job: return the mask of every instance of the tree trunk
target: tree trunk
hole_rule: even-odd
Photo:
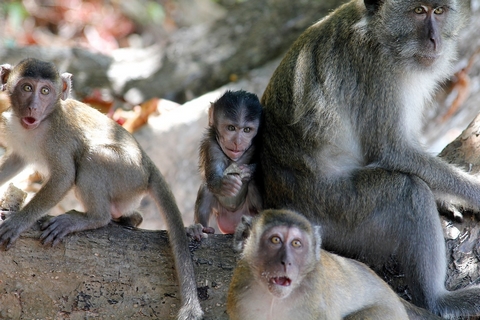
[[[176,276],[166,231],[129,230],[113,223],[104,228],[77,233],[67,237],[56,247],[42,246],[38,239],[40,233],[38,229],[25,233],[10,250],[0,252],[0,319],[85,319],[91,317],[119,319],[140,319],[145,318],[174,319],[180,306],[180,302]],[[228,319],[225,312],[225,299],[232,272],[236,262],[236,257],[231,247],[231,236],[221,235],[213,235],[199,243],[192,241],[190,246],[195,268],[199,296],[207,319]]]

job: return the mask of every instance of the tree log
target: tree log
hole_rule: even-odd
[[[40,233],[38,224],[33,230],[23,234],[10,250],[0,252],[0,319],[85,319],[91,317],[113,319],[142,319],[147,318],[174,319],[180,305],[179,294],[172,256],[166,231],[131,230],[112,223],[106,227],[74,234],[65,238],[63,242],[55,247],[41,245],[38,239]],[[228,319],[225,310],[226,295],[232,272],[236,262],[236,256],[231,248],[231,236],[223,235],[213,235],[199,243],[192,240],[190,247],[195,268],[199,296],[207,319]]]

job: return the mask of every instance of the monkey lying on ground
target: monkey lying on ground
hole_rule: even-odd
[[[431,319],[441,319],[427,311],[414,306],[399,298],[388,285],[366,266],[360,262],[329,253],[321,249],[320,226],[313,227],[305,217],[292,211],[284,210],[266,210],[253,219],[249,217],[244,218],[237,228],[234,238],[236,250],[243,246],[244,234],[249,233],[241,258],[234,272],[227,298],[227,312],[232,320],[249,319],[292,319],[313,320],[368,319],[372,320]]]
[[[131,134],[106,116],[82,103],[68,98],[71,86],[70,73],[59,74],[54,64],[33,59],[25,59],[13,68],[7,64],[0,66],[0,74],[2,89],[7,91],[11,101],[11,108],[0,116],[0,138],[7,151],[0,164],[0,186],[28,165],[33,165],[46,179],[43,185],[30,202],[15,214],[9,216],[0,226],[0,246],[11,247],[23,231],[27,230],[61,200],[69,190],[75,187],[76,195],[85,207],[85,212],[71,211],[53,218],[44,224],[41,239],[44,244],[56,245],[69,233],[102,227],[114,219],[128,225],[138,225],[142,219],[136,210],[142,197],[148,192],[155,200],[166,220],[180,286],[182,303],[178,319],[201,319],[203,314],[197,297],[193,266],[182,219],[173,195],[159,170],[140,147]]]
[[[464,19],[460,0],[352,0],[306,30],[293,45],[274,73],[261,100],[264,108],[260,162],[264,189],[262,196],[265,208],[287,208],[303,213],[310,221],[322,225],[322,241],[325,249],[373,264],[378,264],[394,253],[400,263],[414,303],[444,317],[451,317],[480,315],[480,288],[476,286],[449,292],[444,288],[447,268],[444,237],[435,201],[437,195],[449,194],[460,198],[480,209],[480,181],[423,150],[419,140],[423,112],[439,83],[451,75],[458,33]]]
[[[209,221],[212,211],[216,216],[218,226],[221,232],[231,234],[243,215],[255,215],[261,208],[261,198],[254,179],[256,160],[256,140],[262,112],[262,107],[256,95],[242,90],[238,91],[228,91],[212,104],[209,110],[209,127],[201,143],[200,150],[200,169],[204,183],[200,186],[197,197],[194,216],[195,224],[187,229],[188,234],[200,241],[203,233],[214,233],[214,229],[209,227]]]

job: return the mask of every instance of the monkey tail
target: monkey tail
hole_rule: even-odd
[[[194,270],[188,245],[188,241],[181,214],[176,203],[174,196],[160,172],[152,162],[150,165],[150,173],[148,191],[157,204],[166,222],[168,229],[170,244],[172,248],[177,276],[180,285],[180,289],[182,300],[182,306],[178,315],[178,319],[203,319],[203,313],[198,298]]]
[[[480,287],[476,286],[465,288],[453,291],[445,291],[444,294],[439,297],[436,303],[435,310],[438,314],[440,314],[445,318],[457,318],[463,316],[476,316],[480,315]]]

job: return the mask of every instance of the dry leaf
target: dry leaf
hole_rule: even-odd
[[[455,80],[452,82],[448,91],[451,92],[456,91],[456,96],[447,111],[443,116],[441,120],[442,123],[446,121],[457,112],[461,105],[465,102],[468,97],[470,93],[470,77],[467,75],[472,67],[477,55],[480,53],[480,49],[477,49],[470,58],[466,67],[456,73],[455,74]]]
[[[132,111],[127,111],[119,109],[114,112],[113,119],[123,126],[126,130],[132,133],[137,130],[141,127],[148,122],[148,117],[153,113],[157,111],[158,104],[160,100],[159,98],[153,98],[139,105],[134,107]]]

